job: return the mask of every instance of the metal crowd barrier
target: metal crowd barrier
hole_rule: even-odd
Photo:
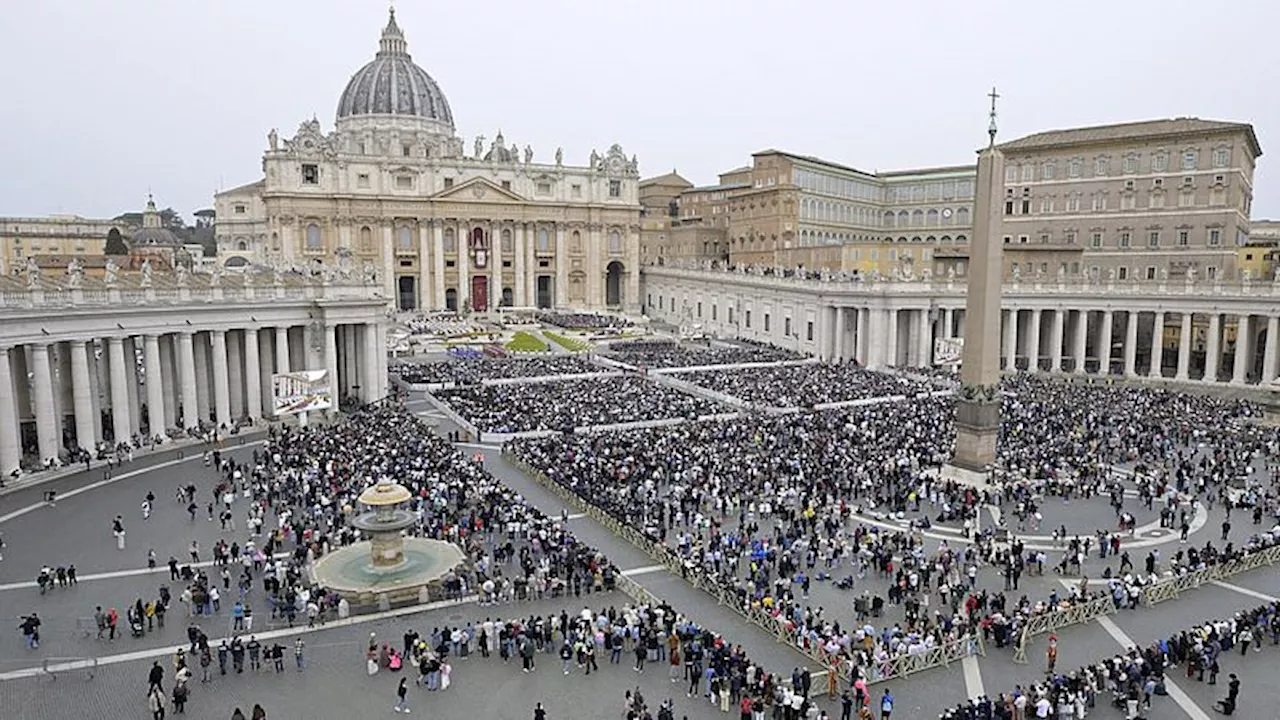
[[[719,604],[730,608],[746,620],[826,669],[813,673],[813,692],[818,695],[827,692],[828,684],[817,680],[828,678],[833,671],[848,684],[854,681],[848,663],[833,664],[833,657],[824,652],[821,647],[813,647],[781,618],[761,608],[743,604],[731,589],[708,579],[697,571],[691,572],[677,553],[670,548],[654,541],[545,475],[504,448],[502,457],[547,489],[564,499],[568,504],[642,550],[669,571],[716,598]],[[970,655],[985,655],[985,645],[979,632],[975,632],[919,653],[898,656],[867,668],[869,684],[887,681],[937,667],[941,667]],[[618,575],[618,587],[641,603],[661,604],[661,600],[630,578]]]
[[[1100,616],[1112,614],[1116,611],[1115,604],[1109,594],[1101,593],[1092,598],[1062,610],[1057,610],[1032,616],[1026,619],[1016,636],[1013,659],[1015,663],[1027,664],[1026,650],[1034,636],[1055,631],[1062,627],[1089,622]]]
[[[1184,591],[1197,588],[1212,581],[1225,579],[1260,567],[1273,565],[1280,560],[1280,544],[1260,550],[1241,557],[1176,576],[1161,580],[1145,588],[1143,592],[1144,605],[1151,606],[1177,597]]]

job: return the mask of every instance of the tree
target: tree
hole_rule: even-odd
[[[106,239],[105,252],[106,255],[129,255],[129,249],[118,229],[113,227],[109,232]]]

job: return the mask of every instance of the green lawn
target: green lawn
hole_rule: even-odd
[[[516,352],[546,352],[549,348],[548,344],[542,340],[528,332],[522,331],[518,331],[510,341],[505,344],[505,348],[509,351]]]
[[[572,352],[582,352],[590,349],[590,343],[578,339],[567,337],[551,331],[544,331],[544,335],[551,341]]]

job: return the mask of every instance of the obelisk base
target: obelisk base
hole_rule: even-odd
[[[964,398],[957,401],[955,425],[957,434],[955,452],[951,463],[943,468],[943,477],[983,488],[987,483],[989,472],[996,459],[996,448],[1000,419],[1000,400],[997,396],[990,399]]]

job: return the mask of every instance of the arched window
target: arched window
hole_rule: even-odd
[[[956,238],[956,243],[963,244],[967,243],[967,237],[964,235],[958,235]]]
[[[411,250],[413,246],[413,236],[412,229],[406,226],[401,226],[397,232],[397,242],[399,250]]]
[[[312,223],[307,225],[305,232],[305,242],[307,250],[318,250],[322,248],[322,237],[320,229],[316,224]]]
[[[969,225],[970,221],[970,210],[966,207],[961,207],[956,212],[956,223],[962,226]]]
[[[932,227],[937,226],[939,215],[937,209],[929,209],[926,214],[926,225]]]
[[[457,242],[455,232],[453,228],[445,228],[443,234],[443,240],[444,252],[449,253],[453,253],[457,251]]]
[[[501,232],[501,251],[504,253],[511,253],[513,250],[511,230],[504,228]]]
[[[622,253],[622,242],[620,233],[616,230],[610,232],[608,243],[609,254],[618,254]]]
[[[582,246],[581,235],[579,231],[573,230],[571,237],[571,248],[573,252],[578,253],[582,251]]]
[[[886,211],[884,214],[884,227],[892,228],[896,226],[896,215],[891,211]]]
[[[359,232],[359,247],[361,252],[368,252],[372,250],[372,232],[370,227],[364,225]]]
[[[897,227],[909,227],[909,214],[905,211],[899,211],[897,218]]]
[[[912,225],[917,227],[922,225],[924,220],[924,213],[918,209],[913,211],[911,217],[911,221]]]
[[[246,240],[241,238],[236,241],[236,247],[237,251],[246,251],[248,248]]]

